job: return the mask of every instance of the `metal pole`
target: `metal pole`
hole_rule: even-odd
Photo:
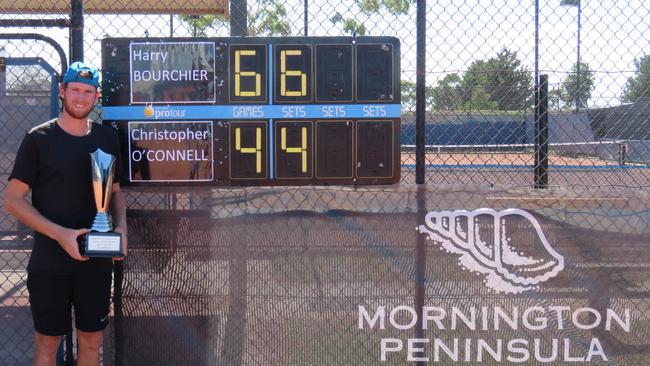
[[[84,60],[84,46],[83,42],[84,20],[83,0],[71,0],[71,10],[70,21],[71,23],[69,32],[70,36],[70,58],[71,62]]]
[[[417,49],[416,64],[416,153],[416,184],[424,184],[425,182],[425,123],[425,106],[426,61],[425,57],[426,53],[426,17],[425,13],[426,1],[422,0],[417,0],[417,18],[416,45]]]
[[[534,3],[534,76],[534,110],[535,132],[534,138],[536,143],[540,132],[539,130],[540,110],[539,87],[539,66],[538,62],[539,58],[539,0],[535,0]],[[538,146],[536,145],[534,153],[534,169],[533,171],[534,175],[533,179],[536,188],[538,180]]]
[[[231,36],[244,36],[248,35],[247,26],[247,0],[232,0],[230,8],[231,12],[230,27],[231,25]]]
[[[548,75],[540,75],[540,88],[538,92],[539,100],[537,101],[538,105],[538,114],[536,118],[535,151],[535,163],[534,172],[535,178],[534,187],[538,189],[541,188],[547,188],[548,184],[548,97]]]
[[[418,203],[418,221],[424,220],[425,212],[426,193],[425,178],[425,109],[426,57],[426,0],[417,0],[417,18],[416,45],[417,49],[416,70],[416,181],[418,188],[417,197]],[[421,315],[423,310],[426,293],[426,248],[424,235],[418,235],[415,245],[416,267],[415,309],[419,316],[420,322],[415,328],[415,338],[424,338],[424,320]],[[423,365],[423,362],[418,361],[416,365]],[[425,355],[418,355],[424,358]]]
[[[534,35],[534,83],[535,93],[539,87],[539,0],[535,0],[534,5],[535,9],[534,10],[535,14],[534,19],[534,28],[535,26]],[[537,102],[537,96],[535,96],[535,102]]]
[[[416,282],[415,305],[415,310],[420,320],[415,328],[415,338],[427,338],[425,335],[425,326],[426,320],[422,317],[426,294],[426,279],[427,257],[426,236],[421,233],[416,236],[415,250],[416,270]],[[422,184],[417,186],[416,201],[417,199],[417,228],[425,224],[425,218],[427,213],[426,206],[426,200],[427,186]],[[418,354],[416,357],[426,358],[426,350],[423,354]],[[427,363],[420,361],[415,364],[422,366]]]
[[[577,52],[576,73],[577,71],[576,80],[576,86],[575,103],[576,113],[578,113],[580,108],[580,80],[581,76],[580,71],[580,59],[581,37],[581,0],[578,0],[578,13],[577,18],[578,16],[577,25]]]
[[[71,62],[80,61],[84,61],[84,47],[83,42],[84,20],[83,0],[71,0],[70,29],[69,27],[70,50],[70,58]],[[74,365],[75,363],[73,352],[72,332],[67,332],[65,339],[66,347],[65,365]]]
[[[69,27],[70,51],[70,59],[72,62],[77,61],[84,61],[83,29],[84,27],[84,19],[83,0],[71,0],[70,29]],[[74,365],[75,363],[73,352],[72,332],[67,332],[65,339],[66,345],[66,350],[65,365]]]
[[[57,53],[59,57],[61,64],[61,68],[60,75],[61,77],[65,74],[68,65],[66,56],[63,48],[53,39],[43,35],[35,33],[5,33],[0,35],[0,39],[20,39],[18,40],[32,39],[39,40],[47,43],[53,47]]]
[[[222,359],[225,364],[237,366],[243,363],[245,332],[247,322],[246,318],[247,300],[248,276],[247,265],[249,236],[242,235],[231,245],[231,255],[228,263],[229,269],[228,287],[229,291],[227,316],[224,327],[225,337],[222,354]],[[247,0],[230,0],[230,6],[231,14],[230,25],[231,36],[248,36],[247,21]]]
[[[0,27],[60,27],[58,28],[70,27],[70,19],[66,18],[67,19],[0,19]]]
[[[304,36],[308,36],[308,0],[304,0]]]

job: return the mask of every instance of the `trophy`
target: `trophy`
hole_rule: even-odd
[[[81,245],[81,254],[88,257],[123,257],[122,249],[122,239],[120,233],[113,232],[113,223],[108,209],[111,196],[116,157],[103,151],[99,148],[91,154],[92,186],[97,213],[89,232],[84,235]]]

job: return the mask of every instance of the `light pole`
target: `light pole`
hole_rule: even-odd
[[[581,27],[581,0],[561,0],[560,6],[577,6],[577,48],[576,77],[575,102],[575,110],[577,114],[579,112],[580,102],[580,77],[581,79],[580,70],[580,61]]]

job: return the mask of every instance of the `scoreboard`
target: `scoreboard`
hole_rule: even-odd
[[[299,37],[292,38],[250,37],[225,37],[220,38],[107,38],[102,40],[102,103],[104,123],[116,127],[120,138],[124,171],[121,184],[133,186],[256,185],[360,185],[398,183],[400,175],[399,133],[400,129],[400,42],[394,37]]]

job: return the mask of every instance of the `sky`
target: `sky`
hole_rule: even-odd
[[[433,86],[448,73],[456,72],[462,74],[473,61],[494,57],[503,47],[515,52],[526,68],[533,73],[535,61],[535,1],[493,0],[446,0],[434,1],[428,0],[426,12],[426,56],[427,84]],[[581,61],[588,63],[595,75],[595,86],[588,104],[592,107],[619,105],[625,83],[635,72],[634,60],[650,52],[650,2],[640,0],[612,1],[581,0]],[[369,35],[397,36],[401,42],[401,60],[402,79],[415,81],[416,55],[416,9],[413,3],[406,15],[395,15],[382,10],[379,14],[364,15],[351,1],[321,0],[309,0],[309,36],[344,36],[341,25],[334,25],[329,19],[338,12],[344,17],[352,16],[366,26]],[[560,0],[539,1],[539,68],[541,74],[548,74],[551,89],[559,85],[576,62],[577,50],[577,6],[560,6]],[[104,35],[126,37],[161,37],[170,35],[170,15],[91,15],[87,14],[85,20],[85,61],[101,65],[100,42]],[[0,41],[10,55],[27,56],[43,55],[47,59],[52,59],[53,52],[47,46],[11,41]],[[283,1],[287,9],[293,35],[303,35],[303,2],[299,0]],[[47,35],[58,41],[67,52],[68,29],[27,29],[7,28],[3,32],[35,32]],[[190,36],[190,31],[174,16],[174,36]],[[208,36],[228,36],[228,26],[210,32]],[[258,7],[259,0],[248,0],[249,12]],[[39,17],[43,15],[5,15],[1,18]]]

